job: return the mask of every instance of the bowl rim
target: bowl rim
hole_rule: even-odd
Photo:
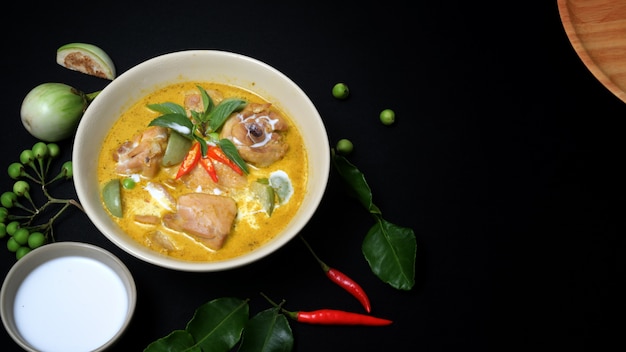
[[[88,107],[78,126],[73,145],[74,181],[79,200],[91,221],[104,236],[124,251],[141,260],[168,269],[192,272],[205,272],[229,270],[249,264],[266,257],[283,246],[299,233],[313,216],[321,202],[328,184],[330,169],[330,149],[327,132],[320,114],[307,94],[290,78],[265,62],[242,54],[219,50],[184,50],[159,55],[137,64],[121,74],[104,88]],[[89,176],[85,169],[85,176],[80,165],[81,159],[80,155],[81,149],[75,146],[90,142],[89,137],[81,131],[87,128],[90,116],[104,104],[102,97],[106,97],[119,87],[124,88],[130,84],[124,80],[126,77],[133,78],[140,76],[144,69],[173,62],[180,64],[186,60],[192,61],[199,59],[236,60],[237,64],[248,68],[254,66],[266,74],[277,78],[299,98],[304,108],[315,118],[307,123],[311,123],[321,132],[314,144],[316,149],[321,149],[320,160],[315,166],[315,172],[322,189],[307,196],[309,206],[305,208],[301,205],[298,211],[306,220],[288,224],[290,234],[283,236],[278,236],[256,249],[241,256],[219,261],[201,262],[187,261],[167,256],[142,246],[130,238],[124,239],[109,233],[113,225],[102,221],[99,217],[90,216],[101,210],[87,200],[88,185],[85,177]],[[311,182],[312,168],[310,159],[309,162],[309,183]],[[160,87],[174,82],[169,80],[160,83]],[[149,92],[144,91],[135,98],[133,102]],[[310,142],[305,146],[310,149],[314,143]],[[142,89],[133,87],[136,93]],[[150,87],[151,92],[158,87]],[[264,89],[264,87],[254,87],[258,89]],[[308,187],[306,193],[311,193]]]
[[[113,346],[126,331],[132,320],[136,308],[137,298],[137,288],[132,274],[124,262],[112,253],[105,249],[95,245],[81,242],[69,241],[59,241],[46,244],[33,250],[20,259],[11,267],[4,280],[0,289],[0,315],[6,331],[17,344],[25,350],[31,352],[39,351],[21,336],[15,323],[13,309],[17,292],[26,278],[36,269],[53,260],[68,257],[84,257],[104,265],[112,270],[122,281],[126,290],[128,303],[128,309],[122,325],[116,333],[106,342],[94,350],[93,352],[104,351]]]

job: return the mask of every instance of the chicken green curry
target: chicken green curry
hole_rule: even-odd
[[[102,187],[102,202],[116,223],[134,240],[153,250],[178,259],[192,261],[218,261],[242,255],[268,242],[290,222],[300,206],[306,189],[308,161],[302,137],[291,119],[273,103],[254,93],[239,87],[213,82],[185,82],[167,86],[147,95],[124,112],[109,132],[102,146],[98,164],[98,180]]]

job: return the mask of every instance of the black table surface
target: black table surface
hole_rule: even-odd
[[[301,232],[326,262],[356,279],[370,295],[374,314],[394,320],[388,327],[311,326],[290,321],[295,339],[294,351],[443,351],[528,350],[543,347],[572,351],[599,351],[613,343],[623,350],[626,245],[624,222],[623,124],[626,106],[595,79],[573,50],[561,24],[556,1],[526,1],[520,2],[424,1],[408,6],[393,1],[320,3],[207,1],[191,3],[164,0],[159,2],[91,3],[68,1],[52,4],[16,3],[18,11],[6,12],[2,27],[4,51],[0,58],[3,73],[2,164],[6,167],[37,141],[22,126],[19,113],[22,100],[29,90],[43,82],[63,82],[87,92],[101,89],[109,82],[66,69],[55,63],[56,48],[69,42],[98,44],[113,58],[119,75],[140,62],[165,53],[191,49],[218,49],[244,54],[265,62],[286,74],[308,94],[323,118],[332,146],[343,137],[353,141],[355,148],[349,158],[364,174],[385,219],[414,230],[417,242],[415,285],[411,290],[396,290],[373,275],[361,251],[361,244],[374,219],[348,195],[333,169],[326,194],[312,221]],[[328,281],[300,241],[291,241],[283,249],[249,266],[219,273],[192,273],[169,270],[139,261],[107,240],[80,211],[72,209],[55,224],[56,241],[77,241],[95,244],[112,252],[126,264],[135,278],[139,298],[130,328],[113,350],[141,351],[151,342],[185,326],[199,305],[219,297],[250,298],[251,314],[269,308],[260,291],[296,310],[327,308],[360,311],[359,302]],[[351,89],[351,98],[341,102],[330,95],[333,84],[345,81]],[[0,275],[4,278],[15,261],[14,254],[0,249]],[[379,112],[388,107],[396,112],[396,123],[387,127],[378,120]],[[20,350],[4,330],[0,334],[2,351]],[[71,182],[52,190],[62,196],[75,197]],[[71,158],[72,140],[59,142],[65,159]],[[13,181],[6,175],[0,177],[1,188],[10,191]]]

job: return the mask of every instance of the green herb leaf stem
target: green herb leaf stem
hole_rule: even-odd
[[[349,194],[357,199],[374,217],[376,222],[366,235],[362,243],[362,251],[371,268],[372,272],[385,282],[397,289],[411,290],[415,283],[415,266],[417,245],[415,235],[412,229],[399,226],[386,221],[382,216],[382,211],[372,202],[372,192],[362,172],[345,158],[332,150],[332,158],[335,168],[344,181],[350,186]]]

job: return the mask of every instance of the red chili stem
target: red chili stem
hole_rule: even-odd
[[[371,306],[369,298],[363,289],[359,284],[344,273],[336,269],[329,266],[319,258],[301,234],[299,236],[319,264],[326,275],[330,280],[345,290],[357,299],[369,314],[371,311]]]

